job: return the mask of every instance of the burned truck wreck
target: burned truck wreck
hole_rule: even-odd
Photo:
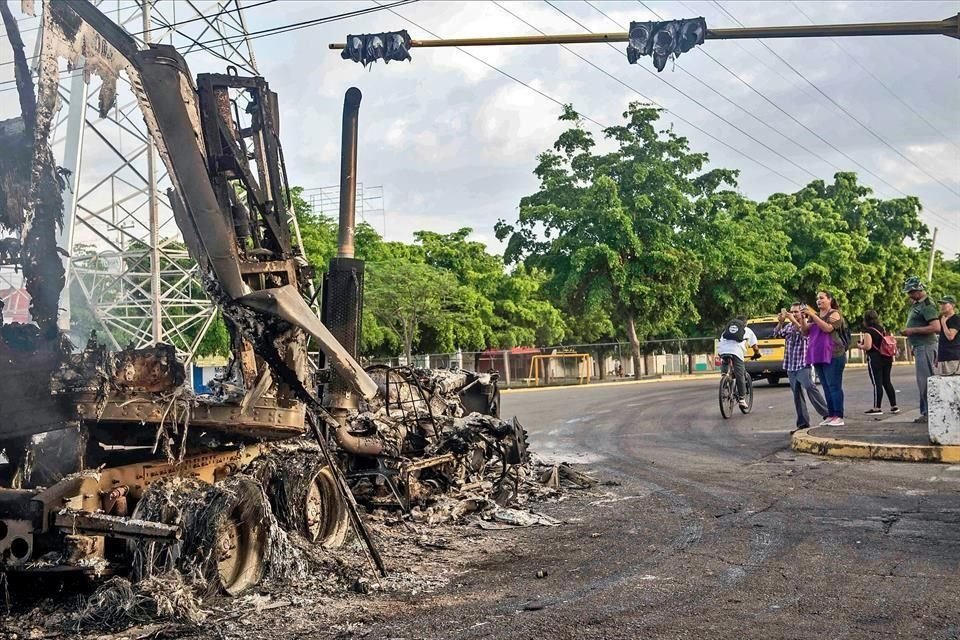
[[[527,458],[525,431],[516,420],[501,420],[496,375],[457,370],[363,367],[356,361],[363,301],[363,262],[353,256],[358,89],[345,96],[339,253],[324,276],[319,315],[307,300],[314,299],[311,269],[291,237],[289,192],[279,136],[278,98],[263,78],[227,73],[192,76],[182,56],[169,45],[142,47],[87,0],[44,2],[37,99],[24,63],[17,65],[23,122],[0,123],[0,135],[30,141],[31,155],[0,165],[0,227],[11,234],[0,259],[22,268],[33,303],[33,324],[0,324],[0,571],[144,572],[159,565],[199,569],[216,589],[235,595],[257,583],[265,573],[274,524],[312,544],[335,548],[351,529],[366,544],[373,560],[384,569],[357,509],[357,501],[404,510],[446,491],[493,477],[494,498],[505,504],[517,488],[518,468]],[[167,195],[190,254],[200,266],[206,291],[224,316],[231,336],[231,363],[206,396],[194,394],[179,356],[170,344],[110,352],[93,336],[78,350],[57,327],[56,303],[63,287],[63,267],[53,239],[62,207],[44,194],[58,175],[47,138],[54,113],[58,59],[83,55],[89,70],[105,79],[100,108],[109,109],[120,72],[127,76],[172,184]],[[11,43],[22,59],[22,44],[6,5],[0,4]]]

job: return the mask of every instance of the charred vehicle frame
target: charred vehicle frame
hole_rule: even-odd
[[[494,473],[497,496],[508,501],[518,478],[512,472],[526,457],[526,435],[517,421],[500,420],[497,376],[464,371],[362,368],[357,361],[362,305],[363,262],[354,258],[353,245],[359,89],[349,89],[344,103],[339,253],[324,276],[319,317],[311,307],[313,271],[291,239],[289,190],[280,142],[278,98],[262,77],[226,73],[191,75],[182,56],[170,45],[142,47],[87,0],[44,2],[38,99],[19,82],[24,122],[0,123],[0,135],[19,135],[16,143],[35,152],[17,165],[0,165],[0,225],[17,233],[0,258],[23,266],[36,324],[0,324],[0,449],[7,459],[0,470],[0,571],[72,570],[93,573],[199,567],[215,587],[233,595],[257,583],[264,574],[271,522],[318,545],[337,546],[352,525],[380,569],[385,570],[357,512],[355,500],[407,509],[424,498]],[[48,140],[59,56],[71,61],[82,53],[90,70],[104,78],[100,109],[110,108],[119,74],[125,72],[173,186],[167,193],[186,246],[203,271],[206,290],[222,312],[230,333],[232,355],[226,374],[212,383],[213,394],[197,397],[185,384],[185,369],[169,344],[110,353],[92,336],[83,351],[75,352],[48,308],[63,287],[61,257],[50,245],[61,210],[43,198],[44,186],[57,175]],[[4,19],[16,52],[20,34]],[[310,345],[320,348],[320,362],[311,362]]]

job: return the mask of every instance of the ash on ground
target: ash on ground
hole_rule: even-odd
[[[379,600],[427,598],[458,578],[483,557],[507,549],[512,543],[511,531],[533,526],[561,526],[563,522],[540,512],[540,507],[568,499],[591,499],[601,494],[596,478],[567,464],[547,465],[534,456],[518,469],[516,492],[509,506],[502,506],[488,496],[494,482],[485,480],[435,498],[405,514],[396,509],[364,508],[363,518],[388,567],[388,576],[379,577],[359,540],[353,536],[337,550],[325,550],[277,527],[282,540],[276,541],[267,579],[250,592],[235,598],[211,594],[200,570],[171,569],[139,578],[120,576],[85,584],[86,590],[49,578],[50,596],[42,597],[35,590],[28,601],[1,577],[0,640],[18,640],[67,637],[141,640],[148,638],[248,638],[269,630],[292,615],[304,618],[304,623],[336,637],[362,636]]]

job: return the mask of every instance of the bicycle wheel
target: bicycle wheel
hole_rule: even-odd
[[[733,414],[735,401],[734,396],[734,385],[731,377],[724,375],[721,380],[719,388],[719,402],[721,414],[724,419],[729,419]]]
[[[751,378],[748,375],[745,379],[746,397],[746,407],[740,406],[740,410],[743,414],[747,414],[752,411],[753,403],[753,387]]]

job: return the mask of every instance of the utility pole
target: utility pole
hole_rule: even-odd
[[[941,20],[910,22],[780,26],[707,29],[703,39],[708,40],[858,36],[944,35],[960,39],[960,14]],[[473,37],[448,39],[409,40],[409,48],[428,47],[500,46],[629,42],[630,34],[625,31],[604,33],[551,34],[532,36]],[[329,49],[344,49],[347,43],[330,43]]]
[[[929,286],[930,282],[932,279],[935,255],[936,253],[936,243],[938,228],[935,226],[932,237],[930,254],[928,263],[927,278],[927,285]]]

